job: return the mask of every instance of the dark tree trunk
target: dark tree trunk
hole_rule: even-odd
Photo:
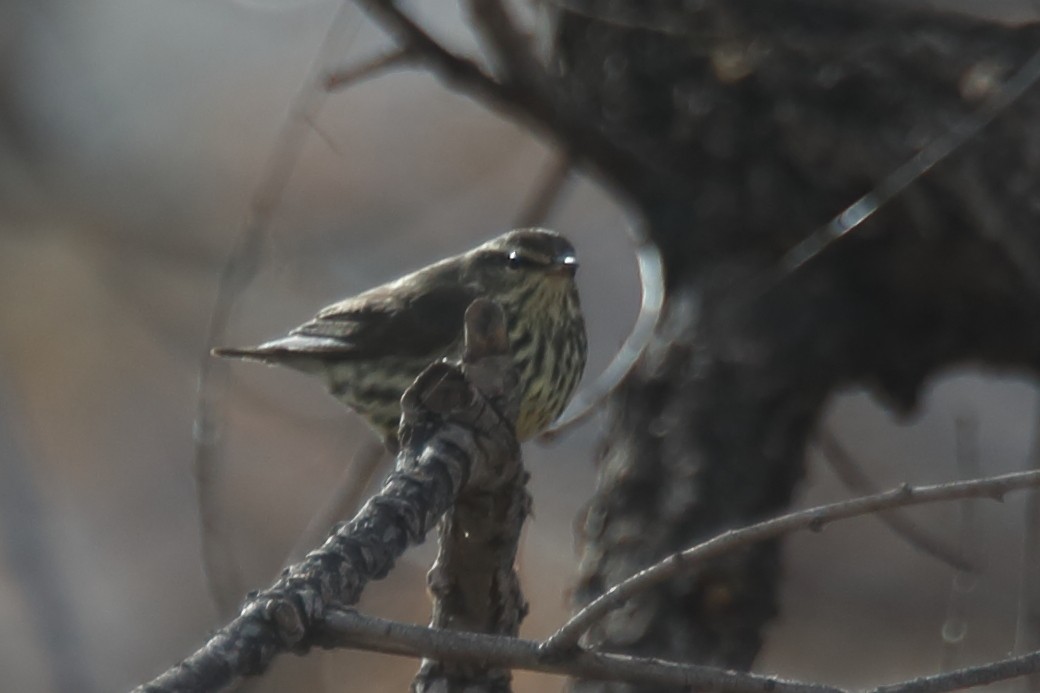
[[[850,234],[795,271],[777,269],[785,252],[869,190],[928,143],[959,125],[1040,47],[1040,30],[989,25],[961,17],[909,13],[890,6],[850,2],[796,2],[785,0],[568,1],[554,22],[554,66],[579,105],[611,135],[642,155],[662,184],[638,195],[651,237],[662,251],[666,270],[667,312],[649,351],[612,400],[598,486],[583,526],[583,562],[576,598],[579,605],[663,555],[723,530],[769,516],[787,508],[803,474],[804,449],[828,395],[852,382],[870,386],[900,410],[912,410],[924,381],[938,369],[962,362],[1036,370],[1040,360],[1040,185],[1039,88],[1032,91],[962,148]],[[706,568],[633,602],[604,622],[591,636],[610,649],[747,669],[760,649],[763,627],[777,612],[781,546],[770,542]],[[629,685],[582,683],[590,689],[629,690]]]

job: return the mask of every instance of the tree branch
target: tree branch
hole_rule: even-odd
[[[530,49],[529,42],[518,28],[501,0],[467,0],[466,4],[474,27],[482,40],[483,45],[493,63],[497,64],[502,76],[502,82],[515,85],[523,85],[525,90],[533,90],[544,91],[545,70],[538,62]]]
[[[485,472],[473,480],[461,491],[450,512],[442,518],[439,528],[439,553],[428,575],[427,583],[434,602],[431,625],[443,629],[517,636],[521,622],[528,610],[515,569],[515,561],[524,522],[530,511],[531,500],[524,486],[528,478],[517,445],[510,454],[491,457]],[[466,343],[482,352],[498,354],[495,359],[485,359],[479,373],[472,370],[468,374],[481,391],[503,406],[506,420],[515,421],[518,414],[519,399],[515,397],[507,401],[505,397],[516,389],[518,376],[512,365],[504,315],[490,300],[478,299],[467,312],[468,324],[480,323],[486,344],[467,333]],[[425,659],[412,685],[416,693],[461,690],[477,693],[482,691],[509,693],[511,674],[509,669],[493,667],[486,662]],[[472,353],[467,353],[463,361],[473,362]]]
[[[417,58],[416,54],[408,48],[401,48],[360,63],[356,65],[331,72],[325,77],[324,86],[327,91],[332,91],[347,88],[367,79],[373,78],[386,71],[415,64]]]
[[[906,484],[882,493],[834,503],[787,514],[739,529],[727,531],[709,540],[672,555],[619,583],[590,603],[575,615],[543,644],[547,651],[564,651],[576,647],[581,636],[593,625],[610,612],[619,607],[636,594],[694,567],[697,562],[724,554],[744,546],[802,529],[821,530],[827,523],[898,507],[957,499],[986,497],[1001,500],[1006,492],[1040,485],[1040,471],[1029,471],[979,479],[916,487]]]
[[[368,581],[384,577],[407,547],[419,543],[468,483],[484,484],[497,471],[490,461],[519,455],[515,433],[515,373],[501,373],[504,353],[494,351],[501,343],[486,338],[486,331],[495,323],[486,319],[489,308],[475,310],[472,305],[466,315],[466,353],[462,367],[440,362],[430,365],[402,397],[401,452],[397,455],[396,468],[379,494],[370,499],[354,519],[337,527],[324,545],[290,568],[271,587],[248,598],[239,616],[215,633],[202,648],[152,682],[136,689],[138,693],[168,691],[216,691],[245,676],[261,674],[277,655],[284,652],[305,653],[312,645],[314,628],[329,607],[356,603]]]
[[[393,37],[402,51],[411,53],[426,60],[430,69],[450,85],[464,92],[486,98],[490,102],[499,105],[510,102],[510,95],[506,89],[483,71],[474,62],[453,53],[434,40],[426,31],[409,17],[390,0],[355,0],[356,4],[368,14],[388,33]]]
[[[908,681],[873,688],[869,693],[941,693],[975,687],[1040,672],[1040,652],[1033,652],[1027,655],[1000,660],[982,665],[960,669],[942,674],[918,678]]]
[[[834,242],[858,228],[869,218],[905,191],[923,176],[963,147],[1016,102],[1040,80],[1040,50],[1038,50],[1002,85],[993,87],[988,97],[976,111],[967,115],[876,184],[870,191],[856,200],[826,224],[809,235],[788,250],[781,259],[779,265],[787,274],[792,273],[817,256]]]
[[[328,648],[347,647],[403,656],[447,658],[525,670],[646,685],[677,686],[711,690],[786,693],[845,693],[842,688],[750,674],[701,665],[679,663],[649,658],[576,650],[566,653],[548,653],[542,644],[530,640],[474,633],[444,631],[372,617],[347,609],[330,609],[319,628],[321,645]],[[1025,676],[1040,671],[1040,651],[941,674],[876,687],[869,693],[943,693]]]
[[[924,553],[928,554],[961,571],[974,573],[978,568],[964,556],[962,552],[939,537],[925,532],[906,516],[898,511],[878,512],[878,518],[906,542]],[[873,483],[853,456],[842,444],[834,433],[824,426],[817,432],[816,445],[838,477],[850,491],[863,495],[880,493],[880,489]]]
[[[438,630],[363,615],[351,610],[330,610],[321,628],[322,646],[327,647],[348,647],[407,656],[435,657],[502,667],[640,684],[655,684],[750,693],[842,693],[839,689],[822,685],[797,682],[700,665],[684,664],[650,658],[581,651],[572,652],[560,657],[549,656],[537,642],[516,638],[475,633]]]
[[[395,39],[401,49],[412,51],[427,61],[428,68],[451,88],[480,100],[486,106],[525,122],[535,130],[555,141],[578,160],[589,162],[615,192],[627,199],[647,201],[659,197],[662,190],[685,191],[686,178],[672,171],[666,171],[647,157],[641,156],[603,133],[595,121],[575,108],[565,92],[541,69],[517,72],[528,76],[527,81],[498,82],[469,60],[457,55],[440,44],[390,0],[354,0],[358,5]],[[505,57],[500,35],[485,25],[484,36],[490,40],[486,47],[489,53]]]

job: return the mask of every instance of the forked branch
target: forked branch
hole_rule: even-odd
[[[284,652],[304,653],[314,644],[315,627],[324,620],[327,609],[356,603],[368,581],[386,576],[405,549],[420,542],[468,484],[481,484],[495,479],[493,461],[519,456],[515,432],[515,376],[502,375],[503,341],[491,333],[502,321],[500,308],[481,298],[466,313],[466,353],[463,366],[437,362],[425,370],[402,397],[401,451],[397,456],[396,467],[379,494],[373,496],[352,521],[338,525],[323,545],[283,572],[282,577],[269,588],[248,598],[237,617],[214,634],[202,648],[138,691],[218,691],[243,677],[261,674],[276,656]]]

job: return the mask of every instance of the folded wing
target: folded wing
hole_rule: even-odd
[[[397,283],[379,287],[325,308],[312,320],[294,329],[285,337],[253,347],[214,349],[216,355],[303,366],[292,362],[303,361],[367,360],[388,356],[412,357],[440,354],[461,338],[465,309],[479,294],[474,287],[452,283],[436,283],[422,291],[405,292]]]

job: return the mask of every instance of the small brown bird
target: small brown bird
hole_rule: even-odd
[[[522,390],[517,435],[521,441],[535,436],[559,416],[572,395],[585,368],[587,341],[574,275],[578,266],[573,246],[562,236],[549,230],[530,228],[511,231],[463,254],[451,257],[321,310],[314,319],[292,330],[286,337],[249,348],[217,348],[213,354],[285,366],[323,377],[331,393],[365,418],[391,448],[396,447],[402,393],[429,364],[444,357],[461,358],[464,313],[472,301],[480,296],[499,302],[505,314],[513,361]]]

